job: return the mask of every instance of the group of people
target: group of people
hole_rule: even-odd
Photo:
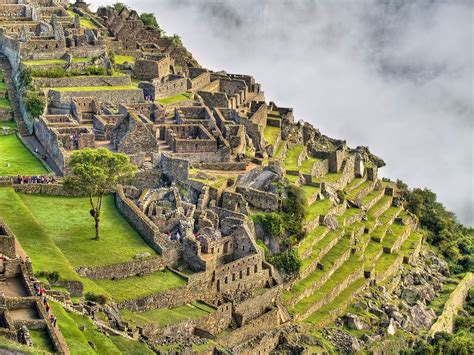
[[[34,288],[37,296],[41,299],[46,311],[47,316],[54,328],[55,327],[56,327],[57,322],[57,318],[52,314],[50,314],[51,310],[51,308],[49,304],[48,305],[48,300],[46,295],[46,291],[44,287],[39,287],[37,283],[34,283]]]
[[[29,176],[22,176],[18,175],[16,181],[17,184],[40,184],[38,183],[45,184],[52,184],[56,182],[55,177],[51,175]]]

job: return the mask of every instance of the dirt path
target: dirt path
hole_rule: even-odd
[[[430,334],[434,334],[442,331],[452,333],[453,329],[453,322],[458,310],[462,307],[465,300],[467,296],[469,289],[474,286],[474,273],[467,273],[451,294],[448,299],[444,307],[443,313],[440,316],[430,329]]]

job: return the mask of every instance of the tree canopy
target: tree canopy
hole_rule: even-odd
[[[96,231],[95,239],[99,239],[99,225],[103,196],[107,193],[115,189],[119,183],[122,183],[134,176],[136,168],[131,164],[127,155],[120,153],[114,153],[104,148],[97,149],[82,149],[72,154],[68,164],[70,171],[65,180],[65,187],[70,190],[86,194],[89,198],[91,207],[90,214],[94,218]]]
[[[153,27],[159,29],[159,26],[155,16],[153,13],[142,13],[140,16],[140,18],[144,25],[147,26]]]

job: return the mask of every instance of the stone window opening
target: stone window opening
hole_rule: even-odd
[[[250,274],[250,267],[247,267],[247,276],[251,275]]]

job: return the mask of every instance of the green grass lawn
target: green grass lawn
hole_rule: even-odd
[[[3,90],[7,88],[7,84],[3,81],[0,81],[0,90]]]
[[[121,55],[114,55],[114,59],[116,64],[121,65],[127,63],[131,64],[135,63],[135,58],[131,56]]]
[[[105,91],[126,90],[138,90],[136,86],[131,85],[128,85],[124,86],[95,86],[73,87],[58,87],[51,90],[55,90],[65,92],[89,91]]]
[[[46,330],[38,330],[30,329],[29,332],[32,338],[33,343],[33,347],[35,350],[39,350],[51,353],[54,353],[55,351],[53,344]]]
[[[302,151],[303,151],[304,147],[303,145],[297,145],[287,151],[286,157],[284,161],[284,165],[285,169],[290,170],[298,170],[298,166],[297,162],[298,158]]]
[[[7,121],[0,121],[0,128],[17,128],[17,125],[15,121],[11,120]]]
[[[166,269],[165,271],[159,271],[149,275],[133,277],[117,280],[95,280],[95,283],[107,291],[116,302],[135,299],[168,290],[177,287],[185,285],[186,281],[175,273]]]
[[[81,18],[80,21],[81,28],[82,27],[89,29],[94,29],[98,27],[90,20],[85,18]]]
[[[302,185],[304,186],[300,186],[303,190],[305,193],[305,197],[308,199],[314,195],[320,192],[320,188],[314,187],[315,186],[306,185]]]
[[[197,302],[170,309],[164,308],[143,312],[131,312],[127,310],[122,310],[121,313],[124,318],[131,321],[136,325],[141,326],[147,323],[152,322],[162,327],[179,322],[179,321],[187,319],[196,319],[206,315],[207,315],[214,310],[207,306]]]
[[[301,267],[300,269],[303,271],[305,270],[313,263],[314,259],[320,256],[321,251],[325,248],[339,236],[340,231],[332,231],[328,233],[324,236],[324,237],[312,246],[312,248],[311,252],[308,257],[302,260]]]
[[[40,175],[48,173],[46,169],[42,164],[23,144],[21,140],[14,134],[10,135],[0,136],[0,176],[33,175]]]
[[[264,137],[267,142],[272,145],[275,144],[276,141],[280,133],[280,128],[267,125],[264,130]]]
[[[0,98],[0,108],[10,108],[11,106],[10,100],[6,98]]]
[[[153,354],[143,343],[123,338],[115,339],[119,337],[110,337],[97,330],[95,326],[89,318],[73,313],[68,312],[60,305],[54,302],[50,302],[52,312],[58,319],[58,325],[65,339],[71,353],[72,354]],[[95,346],[95,350],[90,346],[89,341]],[[79,330],[81,326],[85,330]]]
[[[319,159],[312,157],[307,157],[301,164],[300,171],[304,174],[311,174],[311,169],[312,171],[313,166],[316,162],[320,161]]]
[[[89,213],[90,206],[87,198],[75,198],[19,194],[19,196],[23,202],[29,209],[37,222],[74,267],[81,266],[93,266],[106,265],[129,261],[138,253],[148,252],[152,254],[156,254],[121,215],[116,208],[113,196],[104,197],[100,229],[100,241],[92,240],[95,234],[94,223]]]
[[[298,255],[302,255],[302,253],[306,250],[311,247],[314,242],[319,239],[326,233],[328,232],[328,228],[324,226],[318,226],[305,237],[298,246],[297,251],[298,251]]]
[[[53,65],[63,65],[67,63],[67,61],[63,59],[38,59],[36,60],[26,60],[22,61],[22,63],[28,66],[34,66]]]
[[[192,95],[190,92],[185,92],[180,94],[169,97],[158,99],[158,102],[163,105],[166,105],[180,102],[185,101],[191,99]]]
[[[331,200],[327,199],[323,199],[325,200],[318,200],[311,204],[307,209],[307,213],[305,219],[306,223],[312,221],[316,218],[321,215],[326,215],[328,211],[332,204]]]

